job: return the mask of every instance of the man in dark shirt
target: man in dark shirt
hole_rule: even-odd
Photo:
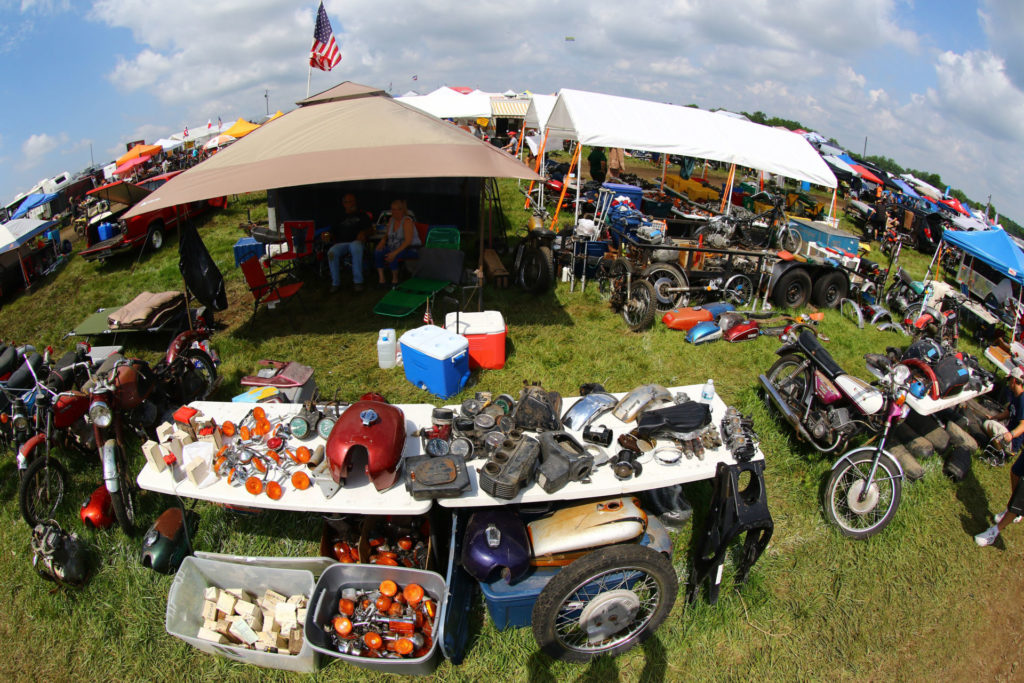
[[[1010,453],[1019,453],[1010,471],[1011,489],[1011,502],[1007,509],[995,516],[996,524],[985,531],[975,536],[976,543],[981,546],[990,546],[1009,523],[1020,521],[1019,510],[1010,512],[1010,508],[1014,501],[1016,491],[1024,474],[1024,454],[1021,454],[1021,447],[1024,443],[1024,371],[1015,366],[1011,371],[1007,381],[1010,392],[1010,400],[1006,409],[984,423],[984,429],[1003,450]],[[1008,420],[1004,426],[999,420]]]
[[[603,183],[605,179],[607,171],[607,159],[603,147],[594,147],[587,158],[590,168],[590,173],[593,180],[599,183]]]
[[[364,243],[373,228],[371,220],[367,213],[359,210],[355,196],[351,193],[346,193],[342,199],[344,212],[332,227],[330,232],[324,237],[334,243],[327,252],[332,285],[330,290],[333,294],[341,289],[341,266],[345,255],[351,255],[353,275],[353,289],[358,292],[364,290],[363,269]]]

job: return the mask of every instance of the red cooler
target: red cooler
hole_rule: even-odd
[[[457,325],[455,312],[446,314],[444,327],[468,338],[469,365],[470,369],[499,369],[504,368],[507,327],[500,312],[496,311],[486,311],[482,312],[459,313]]]

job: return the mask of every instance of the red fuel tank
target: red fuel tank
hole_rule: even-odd
[[[337,482],[345,482],[353,467],[365,461],[365,471],[378,491],[386,490],[395,484],[398,474],[398,467],[406,438],[404,412],[395,406],[377,401],[361,400],[350,405],[337,420],[327,440],[326,451],[333,479]]]

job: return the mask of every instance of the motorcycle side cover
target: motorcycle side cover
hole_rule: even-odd
[[[876,389],[862,379],[849,375],[841,375],[835,378],[835,383],[840,389],[845,394],[851,399],[860,411],[867,415],[872,415],[878,412],[883,408],[885,401],[884,396]]]
[[[395,484],[398,473],[398,467],[406,440],[405,419],[402,410],[393,405],[376,401],[361,400],[352,404],[341,414],[329,435],[326,446],[326,452],[334,482],[344,482],[358,459],[365,458],[365,471],[378,491],[386,490]]]

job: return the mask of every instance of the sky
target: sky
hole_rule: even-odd
[[[1024,2],[1017,0],[682,0],[582,1],[325,0],[325,5],[344,59],[333,71],[311,73],[312,94],[349,80],[387,89],[396,96],[412,89],[424,94],[442,85],[550,93],[569,88],[703,107],[753,112],[797,120],[859,154],[888,156],[904,167],[934,172],[978,202],[991,198],[1004,215],[1024,224],[1024,196],[1017,191],[1024,148]],[[6,203],[42,179],[115,159],[132,139],[153,140],[218,120],[253,119],[291,107],[305,96],[316,3],[281,0],[0,0],[0,202]]]

